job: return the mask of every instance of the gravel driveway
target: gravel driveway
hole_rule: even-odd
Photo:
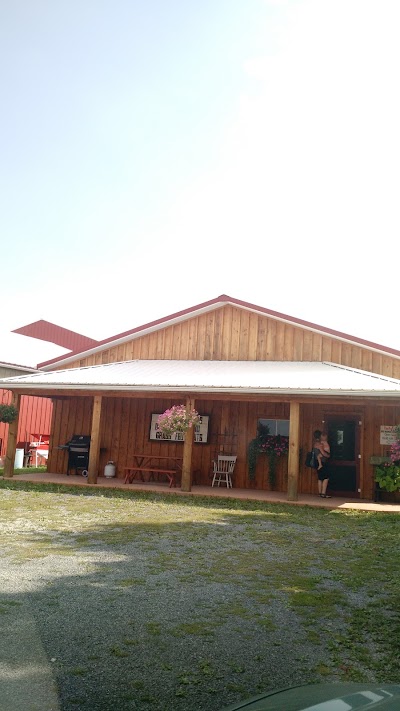
[[[353,525],[356,517],[322,511],[290,510],[282,506],[248,506],[248,510],[221,509],[221,503],[194,506],[162,498],[121,500],[58,494],[36,494],[31,508],[28,492],[3,490],[0,497],[6,502],[1,538],[2,625],[10,631],[17,618],[26,621],[15,633],[13,645],[2,651],[2,664],[21,665],[25,658],[30,677],[48,689],[46,704],[33,689],[27,711],[39,708],[43,711],[82,709],[91,711],[141,709],[160,711],[218,711],[230,703],[266,690],[298,684],[341,679],[349,663],[358,675],[354,680],[375,679],[377,673],[371,661],[337,660],[337,650],[351,627],[352,617],[370,605],[372,589],[378,595],[378,584],[369,587],[358,569],[352,579],[346,576],[346,566],[369,545],[361,528],[358,540],[343,535],[347,525]],[[371,660],[383,653],[369,638]],[[58,702],[52,694],[53,678],[58,685]],[[2,706],[2,711],[15,711],[15,707]],[[21,688],[21,681],[14,680],[14,688]]]

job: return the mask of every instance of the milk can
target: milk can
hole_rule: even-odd
[[[114,462],[112,461],[108,461],[105,467],[104,472],[104,476],[108,478],[112,478],[115,477],[116,473],[116,466]]]

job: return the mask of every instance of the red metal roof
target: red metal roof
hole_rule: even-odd
[[[50,322],[44,320],[40,320],[14,330],[13,333],[31,337],[39,340],[53,343],[71,351],[83,351],[98,345],[98,341],[64,328]]]
[[[121,339],[125,339],[130,336],[139,336],[142,332],[159,327],[167,326],[169,322],[179,320],[205,310],[209,310],[228,303],[241,308],[265,315],[290,324],[297,325],[328,336],[337,338],[396,356],[400,357],[400,351],[338,331],[259,306],[222,294],[214,299],[210,300],[159,319],[95,343],[95,345],[84,350],[80,349],[68,354],[38,364],[39,368],[74,358],[84,354],[88,356],[93,347],[98,350],[103,346],[109,345]]]

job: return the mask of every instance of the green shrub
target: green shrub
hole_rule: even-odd
[[[379,487],[383,490],[390,492],[400,491],[400,466],[393,464],[388,463],[378,467],[376,467],[375,474],[375,480],[379,485]]]

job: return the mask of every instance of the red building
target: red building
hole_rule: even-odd
[[[46,463],[50,435],[53,406],[51,399],[31,396],[22,396],[21,401],[18,429],[17,449],[24,449],[25,463],[34,466]],[[97,341],[46,321],[42,320],[17,329],[13,333],[57,345],[67,351],[71,351],[97,346]],[[8,363],[0,362],[0,378],[10,378],[37,372],[36,368]],[[0,423],[0,466],[2,463],[1,459],[5,456],[8,436],[8,424]],[[9,404],[11,400],[11,392],[0,388],[0,403]]]
[[[25,454],[32,452],[30,463],[39,465],[45,463],[46,457],[42,455],[36,456],[36,449],[47,450],[51,426],[52,408],[52,401],[48,398],[39,398],[31,396],[22,396],[21,401],[17,445],[18,449],[24,449]],[[8,363],[0,363],[0,378],[13,377],[36,372],[36,369]],[[5,455],[8,433],[8,424],[0,423],[0,458]],[[0,403],[8,405],[11,401],[11,392],[0,388]],[[31,447],[31,442],[38,442],[43,443],[40,448],[36,446]]]

